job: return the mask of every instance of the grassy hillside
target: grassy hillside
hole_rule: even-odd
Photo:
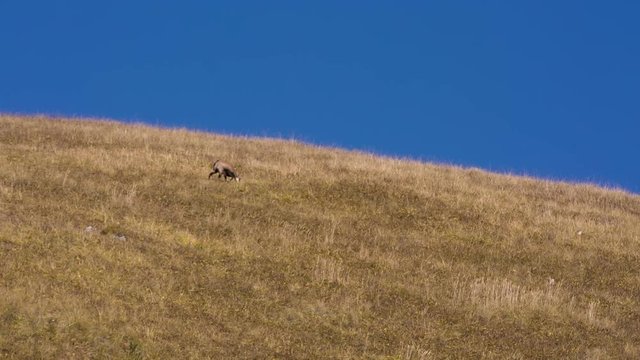
[[[0,116],[0,358],[131,358],[135,359],[182,358],[315,358],[426,359],[455,358],[536,359],[566,358],[573,359],[640,358],[640,197],[625,192],[401,160],[311,146],[291,141],[231,137],[110,122]],[[207,179],[211,160],[224,159],[236,165],[243,180],[239,183]]]

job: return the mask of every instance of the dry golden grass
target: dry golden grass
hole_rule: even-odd
[[[464,358],[529,359],[571,358],[578,359],[638,358],[640,346],[640,197],[623,191],[489,173],[482,170],[436,165],[306,145],[294,141],[233,137],[102,121],[0,116],[0,358],[139,358],[324,358],[419,359]],[[235,164],[243,180],[239,183],[207,180],[211,160],[221,158]]]

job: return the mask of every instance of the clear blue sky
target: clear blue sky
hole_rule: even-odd
[[[385,154],[565,180],[593,182],[640,191],[640,1],[448,1],[24,1],[0,0],[0,112],[105,117],[237,134],[277,136]]]

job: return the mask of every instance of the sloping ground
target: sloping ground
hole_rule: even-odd
[[[0,358],[379,358],[402,359],[460,358],[578,358],[583,359],[640,358],[640,197],[625,192],[488,173],[479,170],[433,165],[305,145],[290,141],[231,137],[110,122],[0,116]],[[211,160],[220,158],[234,163],[243,179],[240,183],[207,179]]]

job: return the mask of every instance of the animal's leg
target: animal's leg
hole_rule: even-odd
[[[224,172],[225,178],[228,177],[233,180],[235,177],[235,172],[234,174],[231,170],[225,169]]]

